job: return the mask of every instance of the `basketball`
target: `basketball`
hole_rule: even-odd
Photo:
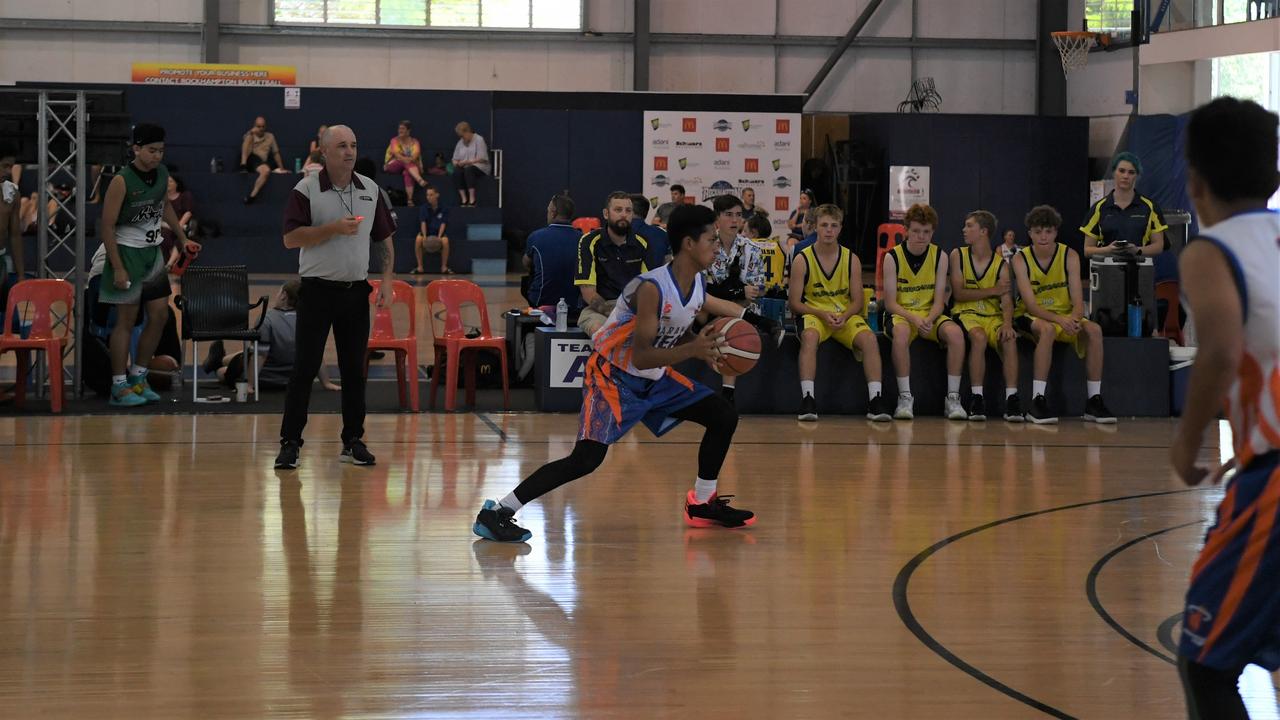
[[[761,350],[761,341],[757,330],[745,320],[721,317],[712,323],[713,332],[722,334],[726,340],[722,348],[723,362],[723,373],[730,375],[741,375],[750,371],[759,359]]]

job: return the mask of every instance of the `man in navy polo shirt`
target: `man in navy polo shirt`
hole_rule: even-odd
[[[426,253],[440,253],[441,257],[440,272],[444,274],[454,274],[448,266],[449,248],[449,239],[445,233],[447,222],[447,210],[441,206],[439,192],[433,187],[429,186],[426,192],[427,202],[419,208],[420,231],[415,240],[415,251],[417,266],[410,274],[424,274],[423,260]]]
[[[528,286],[524,294],[531,306],[537,307],[557,304],[560,298],[564,298],[574,317],[582,305],[580,294],[574,283],[574,277],[580,233],[571,224],[576,209],[573,201],[567,194],[558,194],[552,198],[547,207],[547,227],[534,231],[527,240],[523,263],[529,273]]]
[[[632,222],[633,233],[648,240],[649,254],[646,263],[650,268],[659,267],[666,264],[670,251],[666,230],[656,225],[650,225],[646,221],[652,206],[647,198],[641,194],[631,194],[634,216]]]

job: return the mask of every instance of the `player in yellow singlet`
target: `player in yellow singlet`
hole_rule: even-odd
[[[765,296],[771,296],[778,291],[785,292],[788,286],[787,277],[787,254],[785,249],[772,235],[772,226],[768,219],[760,214],[754,214],[746,223],[746,233],[749,240],[758,250],[761,261],[761,274]]]
[[[1026,311],[1015,320],[1015,327],[1036,344],[1033,365],[1033,397],[1025,419],[1036,424],[1055,424],[1058,418],[1049,410],[1045,396],[1054,342],[1071,343],[1078,356],[1086,361],[1087,399],[1083,420],[1112,425],[1117,421],[1103,401],[1101,394],[1103,363],[1103,336],[1099,325],[1086,319],[1080,277],[1079,254],[1056,240],[1062,217],[1052,206],[1042,205],[1032,209],[1025,217],[1032,243],[1015,256],[1013,263],[1019,294]]]
[[[856,358],[862,362],[867,381],[869,402],[867,416],[872,421],[886,422],[891,420],[882,400],[881,358],[877,338],[862,315],[864,302],[861,279],[861,265],[855,253],[837,243],[844,213],[834,204],[823,204],[813,212],[817,229],[817,242],[796,255],[792,262],[789,287],[789,305],[796,317],[801,346],[798,362],[802,394],[799,421],[814,421],[818,419],[814,392],[818,345],[831,338],[855,353]]]
[[[944,413],[951,420],[966,420],[968,416],[963,407],[959,393],[965,348],[963,334],[959,326],[943,313],[947,297],[948,257],[931,240],[939,222],[936,211],[928,205],[916,204],[909,209],[904,219],[908,231],[906,242],[884,257],[883,270],[884,304],[892,318],[889,328],[893,339],[892,352],[899,394],[894,418],[911,419],[914,415],[914,398],[910,389],[910,343],[920,337],[936,342],[946,350],[947,386]]]
[[[992,240],[997,224],[995,216],[990,212],[979,210],[970,213],[965,220],[963,234],[966,245],[950,252],[950,279],[954,301],[953,314],[969,338],[969,365],[971,389],[968,417],[971,421],[985,421],[987,412],[983,389],[986,367],[987,346],[999,352],[1003,365],[1005,388],[1005,421],[1021,423],[1024,419],[1017,391],[1017,335],[1013,325],[1012,271],[1002,257],[993,251]]]

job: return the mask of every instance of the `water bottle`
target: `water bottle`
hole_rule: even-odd
[[[299,157],[295,157],[294,170],[295,173],[302,173],[302,159]]]
[[[210,162],[210,173],[217,173],[219,164],[219,158],[216,156],[212,156]]]
[[[880,330],[879,303],[874,295],[870,301],[868,307],[868,324],[871,330],[877,334]]]
[[[1131,338],[1138,338],[1142,336],[1143,309],[1140,300],[1135,298],[1128,303],[1127,310],[1127,335]]]
[[[568,306],[564,298],[560,298],[556,308],[555,326],[556,332],[567,332],[567,317],[569,310]]]

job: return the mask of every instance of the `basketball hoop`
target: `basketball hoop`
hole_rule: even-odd
[[[1087,63],[1089,52],[1095,46],[1107,46],[1111,38],[1105,34],[1083,31],[1062,31],[1050,33],[1052,38],[1060,54],[1064,73],[1084,67]]]

